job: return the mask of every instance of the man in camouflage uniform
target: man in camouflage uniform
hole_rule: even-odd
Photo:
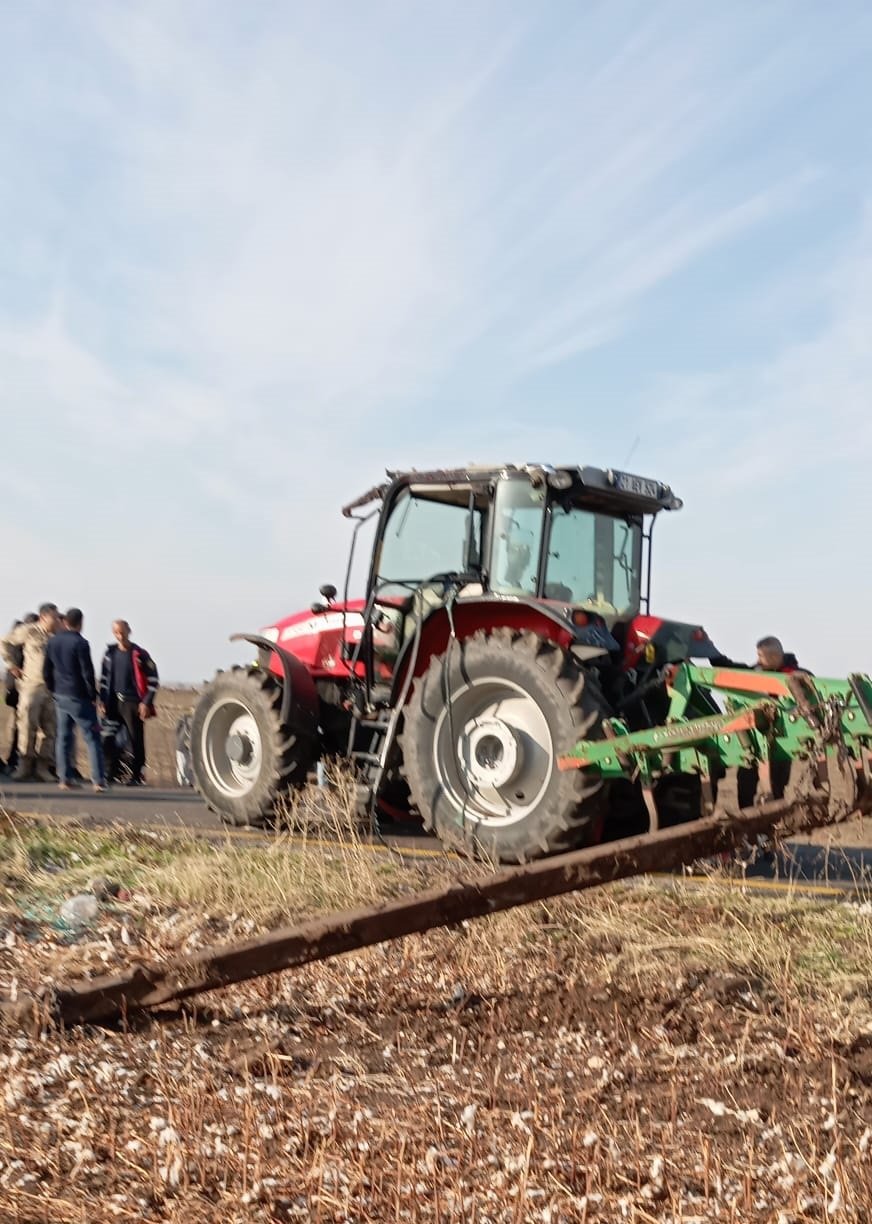
[[[18,682],[13,674],[7,669],[4,679],[4,689],[3,698],[7,707],[11,713],[11,739],[8,757],[5,766],[5,772],[10,775],[16,772],[19,759],[18,745],[17,710],[19,697]],[[23,624],[32,624],[38,620],[37,614],[28,612],[20,619],[16,619],[11,628],[10,633]],[[14,657],[14,663],[19,669],[23,667],[23,647],[15,647],[12,652]]]
[[[42,676],[46,646],[50,638],[61,627],[57,605],[47,603],[40,606],[38,620],[34,623],[20,625],[0,641],[0,651],[9,672],[16,680],[18,689],[17,730],[19,764],[14,780],[26,780],[35,776],[42,781],[52,781],[55,746],[55,722],[54,703]],[[37,749],[37,741],[41,734],[41,741]]]

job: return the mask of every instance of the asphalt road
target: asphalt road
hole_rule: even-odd
[[[226,826],[190,788],[111,787],[103,794],[94,794],[89,784],[68,792],[60,792],[56,785],[30,782],[14,782],[0,775],[0,809],[79,822],[84,826],[103,826],[119,823],[135,829],[185,831],[201,835],[262,843],[271,837],[270,831]],[[441,853],[436,840],[425,834],[418,823],[391,826],[390,842],[407,851],[412,850],[418,853]]]
[[[260,842],[270,835],[257,830],[228,829],[190,789],[110,788],[105,794],[95,795],[88,786],[64,794],[52,784],[16,783],[4,777],[0,779],[0,806],[8,810],[75,820],[85,825],[105,825],[117,822],[136,828],[186,831]],[[830,846],[788,842],[780,852],[762,854],[746,866],[746,878],[753,883],[775,882],[785,885],[805,883],[872,898],[872,846]],[[386,840],[405,851],[438,853],[438,844],[414,825],[388,826],[384,831]]]
[[[0,779],[0,804],[10,810],[39,815],[58,816],[101,824],[116,821],[133,826],[220,830],[224,828],[218,816],[211,812],[195,793],[188,789],[160,789],[149,787],[111,787],[103,794],[95,795],[89,785],[69,792],[60,792],[56,785],[30,782],[14,782],[4,777]]]

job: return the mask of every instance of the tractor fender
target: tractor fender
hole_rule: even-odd
[[[273,670],[270,666],[270,655],[274,655],[281,668],[282,683],[282,701],[280,715],[282,725],[310,738],[316,739],[319,719],[319,698],[313,678],[303,663],[293,655],[265,637],[255,634],[233,634],[229,640],[247,642],[257,647],[259,653],[258,664],[266,670]]]
[[[464,639],[479,631],[505,627],[534,633],[553,642],[565,650],[581,651],[579,662],[608,654],[604,648],[578,645],[578,635],[563,616],[535,601],[517,597],[508,598],[492,595],[456,600],[451,610],[451,618],[444,606],[434,609],[424,621],[420,633],[420,643],[414,665],[414,677],[419,677],[426,671],[433,656],[445,653],[450,637],[452,620],[457,639]],[[404,645],[396,664],[392,683],[391,704],[395,705],[400,700],[415,642],[414,635]]]

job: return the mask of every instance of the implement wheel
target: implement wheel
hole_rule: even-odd
[[[201,698],[194,712],[191,730],[191,763],[196,787],[210,808],[218,813],[225,822],[237,826],[262,826],[272,822],[276,800],[288,789],[303,785],[316,756],[315,747],[283,726],[280,718],[282,687],[271,674],[259,668],[237,668],[218,674]]]
[[[405,715],[401,743],[404,773],[424,823],[447,845],[504,862],[522,862],[594,840],[601,823],[605,794],[600,781],[592,782],[580,770],[558,771],[556,760],[581,738],[598,738],[605,705],[597,683],[567,652],[534,634],[503,628],[479,633],[450,647],[446,655],[434,658],[424,676],[416,681]]]

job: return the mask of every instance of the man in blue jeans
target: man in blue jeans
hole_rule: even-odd
[[[83,615],[80,609],[71,607],[64,617],[66,629],[54,635],[47,644],[44,667],[44,680],[55,701],[57,720],[56,743],[56,764],[59,788],[68,791],[73,785],[73,725],[79,726],[87,745],[94,793],[100,793],[106,790],[105,766],[96,703],[97,694],[94,669],[89,645],[82,635]]]

